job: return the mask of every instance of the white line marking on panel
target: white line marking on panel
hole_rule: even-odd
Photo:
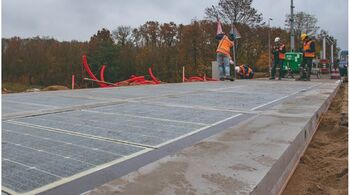
[[[105,138],[107,137],[96,136],[89,134],[79,133],[67,130],[57,128],[53,128],[44,126],[36,125],[28,123],[16,121],[8,120],[10,121],[5,121],[12,124],[14,124],[29,127],[37,128],[45,130],[49,130],[59,132],[68,134],[73,135],[84,137],[91,138],[99,140],[106,140],[112,142],[119,143],[123,143],[123,144],[136,146],[144,148],[155,148],[154,146],[141,144],[137,143],[131,142],[115,139]]]
[[[93,168],[71,176],[70,177],[62,178],[62,179],[44,186],[37,188],[29,192],[23,193],[25,194],[32,195],[40,193],[48,190],[58,186],[69,182],[87,175],[98,171],[117,164],[127,160],[135,157],[153,150],[154,149],[149,149],[145,148],[145,149],[135,153],[128,156],[123,157],[114,161],[97,166]]]
[[[264,104],[258,106],[251,109],[250,110],[250,111],[254,111],[260,108],[273,103],[279,101],[295,94],[297,93],[294,93],[286,96],[284,96],[282,97],[271,101]]]
[[[214,89],[209,89],[204,91],[215,92],[222,92],[222,90],[233,89],[240,88],[243,86],[235,86],[231,87],[226,87]]]
[[[71,143],[58,140],[56,140],[45,137],[38,136],[26,134],[21,133],[11,130],[5,129],[1,129],[4,131],[10,132],[15,134],[24,135],[31,137],[32,137],[44,140],[52,140],[54,142],[60,143],[68,145],[70,145],[86,149],[91,150],[98,151],[102,153],[113,154],[111,155],[121,156],[125,156],[120,154],[107,151],[98,149],[99,148],[92,148],[81,145]],[[4,139],[4,134],[3,136],[3,141]],[[99,140],[99,141],[103,142],[100,140]]]
[[[91,113],[95,113],[111,115],[125,116],[130,117],[146,119],[156,120],[160,121],[169,122],[180,123],[191,124],[203,126],[209,125],[205,123],[200,123],[194,122],[184,121],[168,119],[152,117],[143,116],[127,114],[113,113],[108,112],[104,112],[88,110],[82,110],[82,111]]]
[[[60,178],[62,178],[62,177],[46,171],[38,168],[36,167],[32,167],[16,161],[15,160],[7,159],[5,160],[8,161],[12,163],[17,164],[21,166],[26,167],[28,169],[34,169],[40,172],[50,175]]]
[[[232,116],[225,119],[212,124],[198,129],[196,130],[183,135],[176,138],[163,143],[156,146],[158,148],[168,144],[174,142],[183,138],[186,137],[190,136],[206,129],[217,125],[227,121],[231,119],[235,118],[242,115],[243,114],[238,114],[233,116]]]
[[[122,129],[112,128],[112,129],[104,127],[97,126],[94,124],[98,124],[102,121],[98,120],[89,120],[90,124],[84,124],[84,121],[81,120],[81,117],[71,116],[69,116],[70,119],[74,118],[79,120],[75,121],[71,121],[70,124],[73,124],[72,127],[73,128],[78,126],[79,127],[89,128],[93,126],[94,130],[112,131],[115,133],[119,133],[126,132],[121,128]],[[169,131],[161,129],[159,129],[155,131],[155,128],[154,131],[158,134],[154,135],[147,135],[142,133],[142,131],[147,131],[148,129],[142,124],[138,122],[137,124],[134,123],[133,125],[129,124],[128,125],[129,128],[132,128],[136,130],[134,131],[129,131],[128,134],[132,134],[141,137],[149,138],[158,140],[159,141],[164,141],[164,138],[157,136],[163,133],[169,132]],[[56,114],[55,118],[35,118],[38,120],[48,122],[53,122],[56,124],[61,124],[65,125],[69,124],[69,123],[59,120],[60,118],[64,119],[68,118],[63,116],[57,116]],[[124,119],[123,124],[127,124],[129,122],[137,122],[137,120]],[[180,125],[176,124],[167,124],[168,127],[179,127]],[[71,129],[65,129],[65,130],[74,132],[79,133],[81,132],[72,131]],[[188,128],[188,127],[181,125],[182,128],[184,128],[184,127]],[[89,134],[93,136],[97,136],[99,135],[95,135]],[[113,123],[115,124],[113,125],[119,125],[117,124]],[[109,122],[104,122],[107,123],[111,123]],[[32,124],[35,125],[39,125],[37,124]],[[44,127],[47,127],[45,124]],[[54,128],[52,127],[48,127],[49,128]],[[27,124],[31,124],[33,123],[29,123]],[[117,139],[115,140],[119,140],[121,139]]]
[[[9,100],[4,100],[3,104],[4,102],[8,102],[16,104],[21,104],[35,106],[40,106],[53,108],[57,108],[59,107],[45,104],[41,104],[26,102],[21,102]]]
[[[73,160],[78,162],[87,164],[91,166],[95,166],[97,165],[88,162],[77,159],[72,157],[66,156],[61,155],[53,153],[48,151],[40,150],[33,148],[23,145],[22,145],[19,147],[25,148],[27,149],[36,151],[40,153],[45,153],[50,155],[57,156],[63,158],[67,158],[67,157]],[[5,140],[6,143],[14,145],[16,145],[18,144],[8,141]]]
[[[251,109],[250,110],[250,111],[254,111],[262,107],[266,106],[275,102],[277,102],[283,99],[285,99],[291,96],[295,95],[299,93],[304,92],[308,90],[317,86],[322,85],[320,84],[316,85],[314,85],[304,89],[298,91],[282,97],[271,101],[264,104],[258,106]]]
[[[234,113],[232,112],[239,113],[254,114],[258,112],[254,112],[245,110],[227,109],[210,107],[200,106],[194,106],[179,104],[172,104],[160,102],[138,101],[128,101],[131,103],[143,103],[149,105],[163,106],[167,107],[184,108],[200,110],[213,111],[227,112]]]

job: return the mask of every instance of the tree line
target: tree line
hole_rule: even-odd
[[[181,80],[182,74],[182,66],[185,66],[187,75],[211,75],[211,61],[215,61],[215,51],[218,43],[215,39],[217,23],[209,20],[193,20],[190,25],[176,24],[172,22],[161,24],[155,21],[149,21],[135,29],[125,26],[119,26],[114,30],[102,29],[92,36],[88,42],[73,41],[69,42],[60,42],[52,38],[38,37],[26,39],[15,37],[8,39],[2,39],[2,77],[4,82],[18,82],[33,85],[41,85],[45,86],[54,84],[69,85],[72,73],[76,76],[78,85],[84,86],[81,79],[87,76],[82,69],[81,56],[86,54],[92,70],[97,76],[102,65],[107,65],[105,76],[107,81],[113,82],[126,79],[131,75],[147,75],[147,67],[152,67],[154,73],[162,80],[168,82],[177,82]],[[267,69],[267,33],[268,29],[266,26],[252,27],[245,25],[238,25],[242,35],[238,42],[238,62],[250,64],[256,69],[262,71]],[[273,29],[272,33],[287,38],[287,32],[281,29]],[[230,25],[222,25],[227,33],[230,29]]]
[[[217,25],[216,21],[217,17],[222,18],[224,32],[229,32],[233,22],[242,36],[237,42],[238,52],[238,64],[249,64],[257,71],[268,71],[268,31],[271,31],[271,40],[278,36],[289,48],[289,36],[288,29],[276,28],[270,28],[262,20],[262,16],[251,6],[252,0],[219,0],[218,5],[206,9],[206,18],[201,20],[192,20],[191,24],[161,23],[154,21],[149,21],[136,28],[132,28],[128,26],[119,26],[112,30],[103,28],[91,37],[89,41],[84,42],[76,41],[62,42],[46,37],[37,37],[25,39],[17,37],[2,40],[2,74],[3,82],[18,82],[23,84],[44,86],[62,84],[70,87],[71,75],[75,74],[77,87],[87,87],[87,83],[82,79],[88,76],[82,67],[82,55],[86,54],[93,73],[98,76],[101,66],[106,64],[105,81],[114,82],[127,79],[132,75],[147,75],[149,66],[160,80],[167,82],[179,82],[182,78],[182,66],[186,68],[186,75],[196,76],[211,75],[211,62],[215,61],[218,42],[215,38]]]

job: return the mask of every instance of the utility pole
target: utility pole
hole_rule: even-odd
[[[332,41],[331,46],[331,63],[333,67],[334,65],[334,44]]]
[[[327,35],[324,31],[323,33],[322,31],[321,36],[323,40],[323,47],[322,54],[322,58],[321,63],[322,61],[323,69],[327,70],[326,69],[327,64],[326,55],[326,39]],[[329,66],[329,71],[331,71],[331,66]]]
[[[327,40],[331,45],[331,64],[334,68],[334,46],[335,42],[333,41],[328,37]]]
[[[323,50],[322,54],[324,55],[322,57],[325,61],[326,57],[326,39],[327,35],[324,33],[322,34],[323,42]]]
[[[236,57],[237,49],[237,42],[236,35],[234,35],[234,39],[233,52],[233,62],[234,60],[233,67],[233,76],[235,81],[237,78],[236,70],[235,69],[238,64],[237,63],[237,55]],[[234,32],[234,25],[232,22],[231,26],[231,30],[233,34]]]
[[[268,59],[269,66],[269,71],[271,76],[271,34],[270,21],[272,21],[272,18],[269,18],[268,21],[268,29],[269,27],[268,32],[268,55],[269,61]]]
[[[293,4],[293,0],[291,0],[291,11],[290,22],[290,26],[291,42],[291,52],[295,51],[295,46],[294,35],[295,37],[294,30],[294,8],[295,8]]]
[[[241,37],[240,33],[238,31],[235,26],[236,21],[231,23],[231,28],[230,33],[233,34],[234,34],[234,39],[233,54],[233,58],[234,62],[233,67],[234,71],[233,76],[234,74],[234,79],[236,79],[236,74],[235,67],[238,66],[237,59],[237,53],[238,53],[237,51],[238,39],[242,38]],[[235,20],[230,20],[233,21]]]

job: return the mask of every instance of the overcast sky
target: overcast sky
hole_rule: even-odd
[[[14,36],[19,36],[24,38],[38,36],[48,36],[60,40],[75,40],[86,41],[99,30],[103,28],[113,30],[120,25],[126,25],[134,27],[141,25],[150,20],[188,24],[195,18],[200,19],[204,18],[204,12],[205,8],[217,3],[219,0],[2,0],[2,37],[7,38]],[[316,16],[319,21],[318,25],[327,31],[338,40],[339,46],[343,49],[348,49],[348,0],[294,0],[296,11],[303,11]],[[290,0],[254,0],[253,5],[259,12],[263,14],[264,19],[273,18],[271,25],[278,27],[284,27],[285,14],[290,13]]]

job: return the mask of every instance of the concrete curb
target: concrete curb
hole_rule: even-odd
[[[327,111],[333,99],[340,88],[341,83],[340,81],[335,89],[328,97],[319,109],[317,110],[309,121],[284,153],[277,161],[270,170],[260,182],[254,189],[251,194],[255,195],[264,194],[282,194],[290,178],[293,174],[296,168],[299,163],[300,159],[303,155],[312,139],[317,129],[321,119],[323,113]]]

